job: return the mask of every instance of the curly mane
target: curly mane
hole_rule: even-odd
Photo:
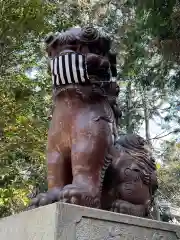
[[[151,173],[156,170],[156,168],[155,159],[153,158],[151,150],[148,143],[145,139],[140,136],[136,134],[128,134],[126,135],[121,135],[117,140],[115,144],[117,149],[118,148],[121,151],[123,151],[130,155],[134,158],[136,162],[139,166],[144,168],[149,172]]]

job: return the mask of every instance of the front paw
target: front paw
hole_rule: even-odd
[[[124,214],[133,215],[135,216],[142,217],[146,216],[147,208],[147,206],[145,205],[136,205],[126,201],[122,200],[117,200],[113,202],[111,209],[111,211]]]
[[[91,192],[88,191],[88,187],[86,188],[81,187],[83,186],[78,186],[71,184],[70,185],[66,185],[59,194],[59,199],[60,201],[73,204],[78,205],[89,207],[98,208],[100,207],[100,197],[96,196],[93,196]]]
[[[38,194],[35,198],[32,199],[30,204],[28,208],[30,209],[37,208],[37,207],[47,205],[58,201],[59,192],[62,190],[59,188],[55,188],[50,190],[46,193],[42,193]]]

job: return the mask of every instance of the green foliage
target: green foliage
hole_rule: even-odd
[[[172,142],[165,142],[162,147],[163,152],[161,158],[162,156],[163,163],[164,165],[158,169],[158,173],[160,189],[160,196],[162,199],[167,201],[177,206],[180,206],[180,191],[179,187],[180,181],[180,165],[179,161],[180,155],[180,149],[178,145],[175,141],[170,141]]]
[[[44,169],[45,155],[45,148],[48,123],[46,107],[48,106],[48,102],[45,99],[45,94],[43,90],[36,92],[35,88],[38,84],[29,79],[24,75],[13,75],[9,78],[4,77],[0,79],[1,84],[0,91],[1,92],[0,97],[1,119],[0,126],[2,130],[0,146],[0,160],[1,158],[0,167],[0,185],[3,186],[0,197],[1,201],[1,205],[4,203],[9,213],[14,210],[14,206],[24,203],[14,200],[20,195],[25,196],[29,189],[37,180],[38,175],[43,176],[45,172]],[[36,178],[32,177],[36,173]],[[11,204],[16,201],[16,204]],[[9,202],[6,202],[8,198]]]
[[[176,0],[167,1],[161,0],[148,0],[143,1],[135,1],[138,2],[137,7],[137,14],[145,20],[141,23],[143,24],[143,28],[148,29],[152,32],[154,36],[158,36],[162,39],[166,39],[172,37],[173,33],[171,17],[177,2]]]

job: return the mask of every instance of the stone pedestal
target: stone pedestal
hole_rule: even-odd
[[[180,240],[180,226],[145,219],[141,218],[94,209],[87,208],[68,204],[58,203],[43,207],[6,218],[0,220],[0,240]]]

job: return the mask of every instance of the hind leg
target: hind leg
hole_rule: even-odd
[[[100,207],[100,199],[102,183],[104,175],[104,171],[106,167],[105,160],[104,161],[111,139],[111,132],[110,128],[108,124],[105,120],[101,120],[95,121],[96,120],[87,121],[87,114],[84,120],[82,116],[78,118],[72,132],[72,149],[71,156],[72,168],[73,180],[72,184],[64,187],[60,195],[60,199],[66,199],[66,202],[72,203],[89,207]]]

